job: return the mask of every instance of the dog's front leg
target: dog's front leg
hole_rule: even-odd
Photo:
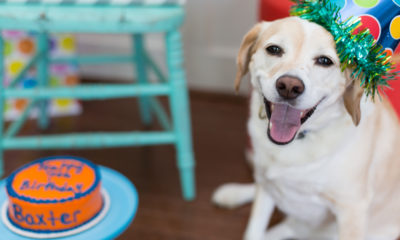
[[[261,240],[263,237],[272,214],[274,209],[274,204],[273,200],[267,192],[260,186],[256,184],[256,193],[251,212],[249,221],[246,230],[244,237],[244,240]]]
[[[337,209],[337,219],[339,234],[339,240],[365,240],[366,236],[367,225],[368,213],[368,204],[360,202],[349,205],[345,205],[347,206]]]

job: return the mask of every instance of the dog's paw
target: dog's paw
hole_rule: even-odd
[[[235,208],[250,202],[253,200],[255,193],[255,184],[226,184],[219,187],[214,193],[212,197],[212,202],[216,205],[220,207],[227,208]]]

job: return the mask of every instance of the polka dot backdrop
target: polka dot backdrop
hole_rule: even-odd
[[[36,51],[36,46],[34,33],[29,33],[17,31],[3,31],[2,35],[5,41],[4,54],[5,58],[5,85],[7,86],[18,74],[30,60],[34,55]],[[70,64],[52,64],[49,68],[50,74],[49,85],[54,87],[66,85],[71,86],[79,83],[78,71],[77,66]],[[76,49],[75,44],[75,40],[73,36],[69,34],[59,34],[51,36],[50,40],[50,56],[57,57],[70,56],[74,54]],[[70,99],[55,99],[50,102],[48,111],[51,116],[59,115],[78,114],[81,110],[80,104],[76,100]],[[25,99],[16,99],[14,100],[8,100],[5,105],[5,109],[6,119],[11,120],[19,116],[29,102]],[[20,88],[33,88],[37,85],[36,72],[33,67],[21,81]],[[37,111],[33,111],[33,116],[37,114]]]
[[[362,25],[360,29],[368,28],[376,41],[386,49],[388,53],[393,53],[396,48],[398,47],[400,38],[400,0],[333,0],[342,8],[340,12],[343,20],[344,20],[352,16],[360,17]]]

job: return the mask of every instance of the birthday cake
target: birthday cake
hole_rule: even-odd
[[[94,164],[84,159],[72,157],[54,157],[35,161],[24,166],[13,173],[8,177],[6,185],[6,190],[8,197],[7,213],[6,215],[12,229],[16,229],[25,233],[41,234],[55,236],[54,234],[61,233],[61,236],[66,236],[62,233],[69,232],[74,233],[74,230],[81,228],[99,217],[99,215],[104,215],[105,201],[104,193],[101,189],[100,173],[98,167]]]

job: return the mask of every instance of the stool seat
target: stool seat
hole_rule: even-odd
[[[126,6],[122,7],[114,6],[106,6],[50,5],[40,4],[28,5],[0,4],[0,29],[9,29],[11,25],[14,30],[40,31],[59,32],[83,32],[106,33],[128,33],[139,32],[143,33],[152,32],[163,32],[178,28],[182,23],[184,19],[184,10],[182,6],[160,6],[156,7],[152,6]]]

